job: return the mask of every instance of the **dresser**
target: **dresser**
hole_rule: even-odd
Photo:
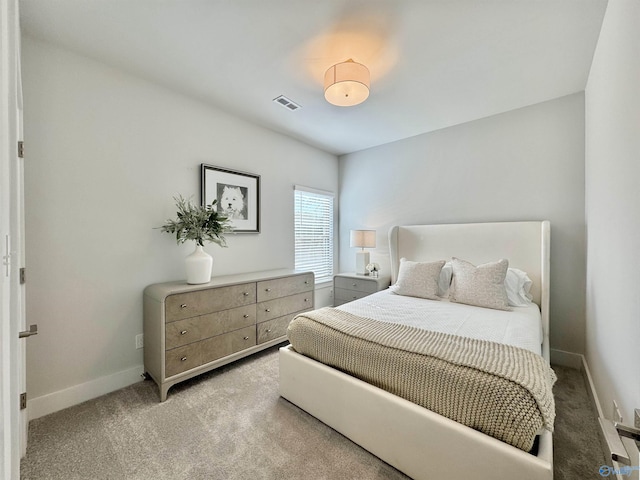
[[[361,275],[353,273],[342,273],[334,275],[334,306],[338,306],[351,301],[365,297],[371,294],[387,288],[390,284],[390,275],[380,275],[377,277]]]
[[[161,402],[166,399],[169,388],[175,384],[269,347],[285,341],[288,324],[297,313],[314,309],[314,276],[312,272],[302,272],[291,270],[273,270],[261,272],[215,277],[208,284],[190,285],[183,282],[170,282],[150,285],[144,291],[144,361],[145,371],[159,386]]]

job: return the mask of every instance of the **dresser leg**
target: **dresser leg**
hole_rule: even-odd
[[[171,386],[172,385],[168,385],[162,384],[164,385],[159,386],[160,400],[160,402],[164,402],[167,398],[167,394],[169,389]]]

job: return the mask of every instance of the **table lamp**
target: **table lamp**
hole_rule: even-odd
[[[369,252],[364,251],[364,248],[375,248],[376,244],[376,230],[350,230],[350,247],[361,247],[361,251],[356,252],[356,274],[368,275],[368,271],[366,270],[366,266],[369,262],[370,256]]]

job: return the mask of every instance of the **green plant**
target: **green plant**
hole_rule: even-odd
[[[170,219],[160,228],[162,232],[175,234],[177,243],[182,244],[188,240],[192,240],[196,241],[197,245],[204,246],[204,241],[215,243],[222,247],[227,247],[224,234],[233,232],[233,228],[230,224],[230,220],[226,217],[219,214],[215,206],[217,202],[215,199],[210,205],[201,206],[194,204],[190,199],[188,200],[180,195],[174,198],[177,208],[177,220]]]

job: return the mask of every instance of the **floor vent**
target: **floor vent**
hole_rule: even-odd
[[[272,100],[285,108],[289,110],[294,111],[301,108],[302,107],[298,104],[297,104],[283,95],[281,95],[277,97]]]

